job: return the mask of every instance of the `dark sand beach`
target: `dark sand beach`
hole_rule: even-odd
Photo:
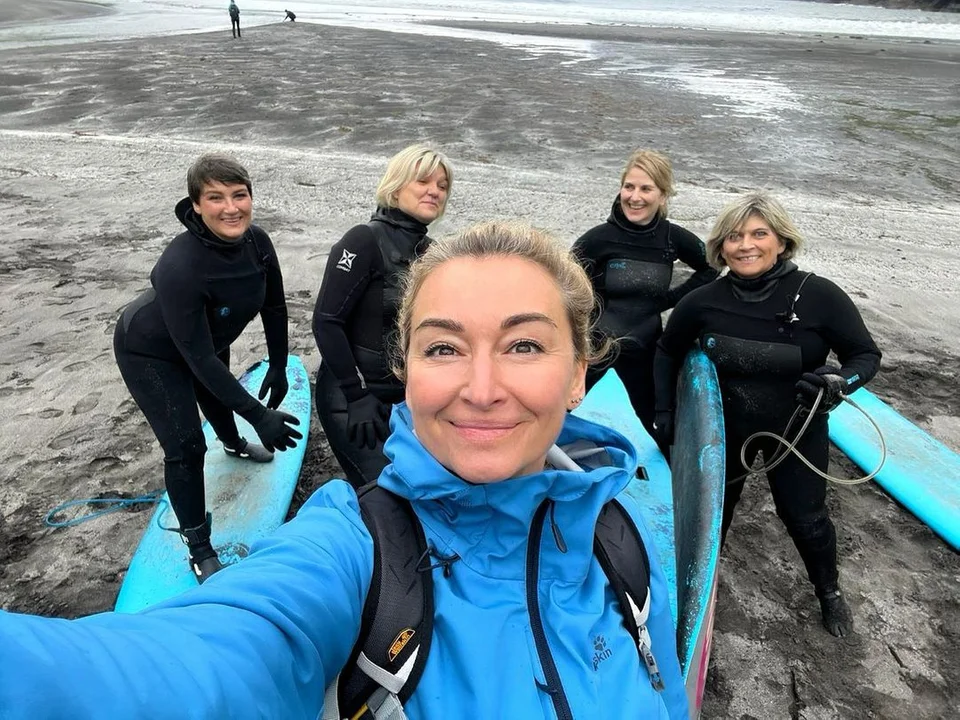
[[[680,183],[670,216],[703,237],[720,207],[745,188],[767,187],[783,199],[810,240],[800,266],[833,279],[856,300],[886,356],[874,391],[955,449],[960,449],[960,208],[955,182],[960,175],[960,47],[949,45],[833,38],[787,38],[615,28],[523,28],[593,42],[583,55],[484,42],[297,24],[245,29],[242,43],[223,32],[0,51],[0,215],[9,238],[0,249],[0,523],[0,607],[68,617],[109,610],[150,511],[119,512],[61,531],[43,527],[44,513],[63,500],[116,493],[137,494],[162,487],[161,452],[114,366],[110,337],[119,309],[148,285],[148,274],[161,249],[179,230],[172,206],[185,194],[184,171],[206,149],[230,150],[254,175],[256,221],[272,234],[283,266],[289,306],[291,347],[313,372],[319,361],[309,324],[327,250],[347,228],[369,217],[377,180],[391,154],[414,140],[429,139],[447,150],[458,172],[447,216],[433,234],[440,236],[490,217],[525,217],[570,241],[606,217],[627,152],[639,145],[661,148],[673,157]],[[960,706],[960,556],[872,484],[831,488],[829,501],[839,534],[842,580],[856,617],[857,635],[838,641],[821,629],[817,605],[761,480],[749,488],[723,557],[705,718],[950,718]],[[316,421],[311,430],[298,500],[339,472]],[[234,367],[244,368],[266,351],[256,322],[234,347]],[[834,472],[853,475],[851,464],[835,455]]]

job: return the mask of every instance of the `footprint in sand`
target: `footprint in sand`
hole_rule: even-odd
[[[59,417],[63,415],[63,411],[59,409],[55,408],[45,408],[37,413],[37,416],[43,419],[50,419]]]
[[[67,365],[63,367],[63,372],[75,372],[84,369],[91,364],[87,361],[79,361]]]
[[[73,416],[86,413],[96,408],[99,403],[102,393],[98,391],[94,391],[83,397],[74,407],[72,411]]]
[[[65,432],[55,437],[47,446],[54,450],[59,450],[91,440],[89,428],[83,427]]]

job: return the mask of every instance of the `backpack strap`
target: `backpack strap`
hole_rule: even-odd
[[[372,483],[359,491],[359,498],[362,518],[374,540],[374,566],[371,584],[363,609],[360,634],[348,661],[336,682],[336,694],[328,689],[323,718],[350,719],[403,720],[402,706],[413,693],[423,673],[432,640],[434,613],[432,572],[419,570],[420,560],[428,551],[422,527],[408,501]]]
[[[648,671],[652,686],[658,691],[664,690],[664,683],[653,653],[651,640],[646,624],[650,611],[650,573],[648,555],[640,533],[624,507],[615,499],[606,503],[599,515],[595,531],[594,552],[609,581],[621,608],[625,626],[637,644],[639,654]]]

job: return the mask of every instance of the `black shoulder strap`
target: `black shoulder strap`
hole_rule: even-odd
[[[651,638],[646,626],[650,610],[649,594],[650,574],[648,553],[635,523],[620,503],[614,499],[608,502],[602,510],[596,526],[594,548],[598,561],[603,569],[619,602],[625,627],[634,639],[642,662],[646,666],[651,683],[655,690],[662,691],[665,685],[653,652]]]
[[[594,552],[620,604],[625,626],[635,640],[639,640],[639,628],[631,611],[627,595],[642,609],[646,602],[649,591],[650,571],[646,548],[635,524],[620,503],[615,499],[606,503],[599,515],[595,531]]]
[[[434,612],[432,573],[418,571],[419,561],[427,551],[423,529],[408,501],[376,485],[370,485],[360,490],[359,498],[362,517],[374,540],[374,566],[371,584],[363,610],[360,636],[341,674],[338,689],[339,716],[344,717],[365,716],[361,711],[376,691],[386,685],[373,679],[362,667],[376,666],[375,673],[382,670],[395,678],[398,690],[388,688],[404,704],[413,693],[422,674],[429,653],[433,630]],[[412,667],[404,668],[415,654]]]

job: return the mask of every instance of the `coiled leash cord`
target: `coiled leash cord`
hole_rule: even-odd
[[[887,449],[884,437],[878,425],[857,403],[844,394],[840,394],[842,401],[850,404],[864,416],[874,428],[880,441],[881,449],[881,456],[877,467],[868,475],[858,478],[840,478],[832,476],[815,467],[796,447],[812,420],[821,402],[824,392],[822,387],[815,401],[809,411],[808,416],[792,442],[786,439],[794,423],[804,408],[798,405],[783,431],[783,436],[767,431],[759,431],[749,436],[742,445],[740,453],[741,464],[748,471],[732,480],[728,480],[727,484],[738,482],[753,473],[765,473],[775,468],[786,459],[789,453],[793,453],[810,469],[819,476],[830,482],[850,486],[864,483],[874,478],[884,465],[887,455]],[[774,456],[770,462],[758,468],[752,468],[747,462],[747,447],[755,438],[768,437],[776,440],[783,449]]]
[[[156,491],[132,498],[117,497],[113,498],[92,498],[68,501],[50,510],[44,517],[44,525],[55,528],[60,528],[74,526],[92,519],[139,504],[147,503],[152,504],[162,502],[163,490]],[[53,519],[59,514],[69,509],[81,505],[104,506],[100,509],[92,511],[86,514],[77,516],[67,520],[58,521]]]

